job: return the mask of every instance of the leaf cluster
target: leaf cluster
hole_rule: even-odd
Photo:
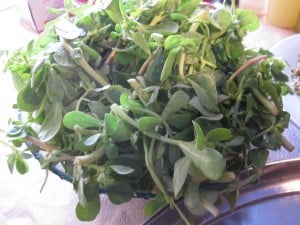
[[[239,176],[242,171],[252,168],[254,172],[253,181],[257,180],[266,162],[269,150],[278,150],[283,144],[281,134],[289,124],[289,113],[283,111],[281,97],[287,91],[286,76],[282,74],[283,63],[266,50],[257,51],[245,49],[243,42],[244,35],[258,27],[258,19],[252,11],[239,9],[231,10],[225,6],[217,9],[199,7],[200,0],[186,0],[132,1],[112,0],[106,6],[98,4],[73,8],[69,3],[65,13],[47,27],[44,33],[25,48],[15,52],[6,65],[17,84],[18,96],[14,107],[27,113],[27,117],[20,122],[14,121],[8,135],[16,146],[30,142],[29,149],[46,151],[46,156],[40,161],[45,169],[57,164],[62,165],[66,173],[73,177],[73,187],[78,194],[77,217],[82,220],[93,220],[100,211],[99,189],[104,190],[113,203],[118,204],[128,201],[138,192],[153,192],[157,195],[145,208],[145,214],[150,215],[164,205],[174,206],[187,224],[188,220],[173,201],[182,197],[188,209],[195,214],[201,214],[207,210],[216,215],[217,211],[215,204],[225,198],[234,206],[234,193],[238,193],[240,187]],[[8,158],[10,169],[14,161],[22,174],[27,167],[20,158],[22,154],[15,154]],[[207,189],[204,184],[223,185],[221,190]]]

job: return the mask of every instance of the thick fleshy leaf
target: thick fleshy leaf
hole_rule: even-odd
[[[132,196],[132,189],[130,185],[126,182],[123,183],[119,182],[121,183],[117,183],[107,188],[107,194],[110,201],[114,204],[118,205],[131,200]]]
[[[217,100],[217,96],[216,83],[214,76],[211,74],[206,73],[202,73],[197,76],[195,80],[190,79],[188,80],[194,89],[199,99],[202,104],[208,111],[213,112],[218,112]]]
[[[222,175],[224,171],[226,165],[226,161],[220,153],[214,149],[207,147],[205,147],[201,150],[198,149],[195,142],[187,142],[179,141],[178,145],[186,156],[186,157],[190,159],[197,168],[201,170],[204,175],[208,178],[212,180],[216,180],[220,178]]]
[[[17,155],[16,153],[12,153],[8,156],[7,160],[7,164],[10,172],[13,173],[15,166]]]
[[[212,16],[214,19],[222,29],[222,30],[226,30],[230,24],[231,22],[231,15],[229,11],[227,9],[223,8],[218,8],[220,9],[215,10]]]
[[[148,26],[146,27],[148,32],[153,33],[170,34],[174,34],[178,32],[179,27],[178,23],[172,21],[168,21],[166,22],[160,23],[154,26]]]
[[[17,99],[17,103],[20,109],[27,112],[32,112],[36,110],[40,104],[41,103],[41,99],[33,88],[30,87],[30,83],[26,83],[28,84],[18,93]]]
[[[56,72],[53,68],[51,68],[48,76],[47,87],[47,95],[50,101],[53,102],[58,102],[63,100],[64,94],[63,82],[60,76]]]
[[[182,47],[178,47],[173,49],[168,53],[168,55],[162,70],[160,78],[161,82],[167,81],[165,80],[171,75],[173,66],[177,55],[181,48]]]
[[[28,172],[29,170],[28,163],[23,159],[21,155],[17,154],[16,155],[15,162],[15,166],[17,170],[20,174],[24,174]]]
[[[94,220],[99,213],[100,211],[100,206],[101,208],[100,200],[99,198],[95,198],[92,200],[86,203],[85,206],[82,206],[82,205],[78,203],[76,207],[76,216],[82,221],[90,221]]]
[[[250,151],[249,151],[248,155],[249,159],[250,162],[253,167],[257,169],[262,169],[265,165],[266,164],[269,153],[269,151],[265,149],[254,149]]]
[[[178,195],[182,188],[184,184],[189,171],[190,163],[191,165],[191,161],[190,159],[186,157],[183,157],[176,161],[176,162],[174,166],[173,185],[175,198]]]
[[[64,115],[63,122],[64,126],[70,129],[72,129],[77,125],[83,128],[96,128],[102,125],[103,123],[102,121],[90,115],[80,111],[71,111]]]
[[[193,122],[194,127],[195,139],[197,147],[200,151],[202,149],[206,146],[207,140],[207,139],[204,134],[199,124],[195,122]]]
[[[176,112],[187,105],[190,99],[188,95],[183,91],[177,91],[172,95],[164,108],[163,112],[162,113],[162,117],[165,118],[166,118],[171,114]]]
[[[157,194],[154,199],[151,199],[145,203],[144,208],[144,215],[147,217],[153,216],[158,210],[166,206],[167,204],[164,197],[161,195]]]
[[[39,132],[39,136],[40,140],[45,142],[50,140],[51,139],[57,134],[61,127],[62,123],[62,114],[63,106],[61,102],[54,102],[51,106],[48,113],[46,118],[43,122],[41,128],[41,129]]]
[[[206,134],[207,141],[208,140],[209,141],[224,141],[228,140],[232,138],[232,135],[230,130],[226,128],[216,128],[211,130]]]
[[[130,140],[131,135],[133,131],[133,128],[127,123],[126,123],[115,116],[114,114],[110,113],[108,114],[106,114],[104,119],[105,123],[105,128],[108,135],[115,141],[121,142],[122,141]]]
[[[91,146],[95,145],[97,141],[98,141],[101,136],[101,135],[102,134],[98,133],[96,134],[95,134],[87,138],[84,142],[85,145],[87,146]]]
[[[76,38],[80,36],[81,32],[79,28],[76,25],[65,19],[60,19],[62,20],[57,21],[57,23],[55,23],[55,30],[57,34],[58,35],[65,39],[70,40],[76,39]]]
[[[151,52],[146,40],[145,39],[144,35],[140,32],[134,32],[132,36],[133,40],[143,51],[149,55],[151,55]]]
[[[153,130],[154,128],[162,122],[162,119],[160,117],[144,116],[145,117],[140,117],[137,122],[138,122],[138,126],[140,130],[144,132]]]
[[[117,174],[122,175],[126,175],[131,173],[134,172],[134,169],[128,166],[120,165],[112,165],[110,166]]]

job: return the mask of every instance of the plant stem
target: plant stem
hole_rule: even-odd
[[[120,106],[119,106],[115,103],[111,105],[111,111],[114,113],[123,120],[132,126],[138,129],[138,125],[136,121],[130,117],[122,110]]]
[[[101,146],[101,147],[97,149],[91,153],[86,155],[80,156],[76,156],[73,163],[75,166],[80,165],[84,165],[89,164],[96,161],[97,160],[103,155],[105,151],[104,150],[104,146]]]
[[[115,57],[116,53],[116,50],[113,49],[110,53],[105,62],[104,65],[106,65],[110,64]]]
[[[182,49],[181,52],[179,60],[178,71],[179,69],[179,74],[182,79],[184,79],[184,67],[186,55],[184,51],[184,49]]]
[[[277,116],[279,112],[278,111],[277,107],[270,101],[256,88],[252,87],[251,90],[254,96],[258,99],[260,103],[264,106],[271,112],[273,116]]]
[[[98,83],[103,86],[108,85],[109,85],[108,81],[104,78],[104,76],[94,70],[87,62],[81,54],[81,56],[80,58],[76,58],[76,63],[92,78]],[[74,51],[74,50],[70,44],[65,40],[63,38],[59,39],[61,40],[62,45],[67,52],[68,52],[71,56]]]
[[[174,201],[175,200],[171,199],[171,202],[174,207],[175,208],[177,212],[180,216],[186,225],[191,225],[190,221],[188,219],[184,214],[182,211],[177,205]]]
[[[146,136],[143,136],[143,146],[145,153],[145,160],[146,166],[155,184],[164,197],[167,203],[170,204],[171,201],[169,200],[171,199],[160,180],[155,171],[153,163],[153,151],[155,143],[155,139],[151,139],[150,147],[148,147],[147,142]]]
[[[294,150],[295,146],[289,142],[285,136],[281,135],[281,139],[282,145],[284,148],[290,152],[292,152]]]
[[[230,76],[229,80],[233,80],[234,79],[243,71],[250,66],[261,61],[266,59],[269,56],[265,55],[262,55],[252,58],[249,60],[244,64]]]
[[[26,142],[27,141],[38,147],[42,150],[44,150],[50,153],[51,152],[56,149],[54,146],[49,145],[44,142],[43,142],[36,138],[31,136],[29,136],[26,138]]]
[[[138,73],[139,75],[143,75],[145,72],[151,60],[153,59],[154,54],[155,53],[151,54],[143,64],[139,70]]]

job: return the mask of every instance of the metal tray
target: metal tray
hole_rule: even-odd
[[[300,215],[299,211],[300,205],[300,158],[269,163],[266,167],[265,171],[261,178],[261,180],[258,184],[245,186],[241,191],[236,207],[235,211],[231,212],[227,204],[222,205],[220,208],[220,216],[216,217],[209,215],[201,216],[194,218],[195,224],[200,225],[259,225],[263,224],[282,225],[291,225],[298,224],[300,220]],[[156,215],[145,222],[144,225],[163,225],[167,224],[172,225],[179,225],[184,224],[174,209],[164,209]],[[181,201],[179,204],[181,208],[183,208],[183,204]]]

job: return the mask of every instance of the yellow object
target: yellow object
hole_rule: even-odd
[[[291,28],[296,27],[297,22],[300,11],[300,0],[269,0],[268,10],[267,15],[267,20],[268,22],[277,26],[288,28]]]

